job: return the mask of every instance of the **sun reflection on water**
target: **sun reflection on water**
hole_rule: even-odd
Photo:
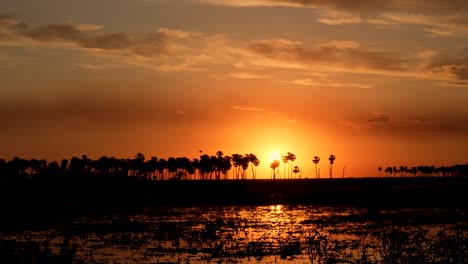
[[[271,213],[277,213],[275,214],[283,213],[283,205],[271,205],[270,208]]]
[[[448,213],[458,216],[461,212],[443,211],[418,211],[413,209],[409,211],[380,211],[381,217],[371,219],[365,209],[349,207],[328,207],[278,204],[263,206],[244,206],[165,208],[149,208],[141,213],[87,216],[77,220],[66,230],[80,230],[70,234],[70,244],[79,246],[75,258],[76,262],[94,263],[125,262],[129,259],[139,263],[168,262],[217,263],[221,260],[255,264],[260,262],[289,263],[320,263],[340,257],[345,263],[355,263],[363,258],[363,251],[367,260],[374,263],[382,263],[381,254],[388,249],[382,245],[399,245],[405,242],[405,250],[412,250],[418,246],[421,252],[426,252],[429,246],[438,246],[439,241],[459,241],[464,245],[464,240],[454,240],[468,235],[463,229],[461,236],[457,224],[438,222],[410,226],[404,217],[414,218],[414,213],[425,219],[429,216],[443,216]],[[24,243],[31,243],[31,237],[40,243],[48,239],[52,252],[59,252],[66,239],[52,229],[43,231],[19,233],[14,236],[8,237],[0,232],[0,236]],[[395,229],[395,221],[405,224],[404,228]],[[457,244],[451,249],[465,252],[465,249]],[[417,244],[413,238],[425,239],[423,243]],[[428,259],[437,256],[427,255]]]

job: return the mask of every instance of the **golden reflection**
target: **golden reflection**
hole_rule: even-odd
[[[281,205],[273,205],[269,207],[271,208],[270,209],[271,213],[275,213],[278,214],[283,213],[283,206]]]

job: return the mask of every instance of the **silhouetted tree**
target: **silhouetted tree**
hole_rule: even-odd
[[[158,158],[157,165],[158,175],[160,180],[164,180],[166,179],[165,175],[165,171],[167,168],[167,160],[163,158],[159,159]]]
[[[287,167],[286,165],[289,161],[287,153],[286,155],[281,155],[282,160],[284,164],[283,163],[284,169],[284,173],[283,178],[286,179],[287,177],[286,171]],[[288,171],[289,173],[289,168]]]
[[[382,167],[378,167],[379,175],[379,177],[381,177]]]
[[[241,161],[242,173],[242,179],[246,179],[246,172],[249,166],[249,163],[250,161],[248,156],[243,156]]]
[[[276,176],[279,166],[280,162],[276,160],[275,160],[271,163],[270,167],[272,170],[272,179],[275,180],[276,180]]]
[[[252,154],[248,154],[248,156],[249,160],[252,165],[251,167],[252,171],[252,178],[255,179],[256,179],[256,169],[260,163],[260,162],[256,155]]]
[[[192,160],[192,167],[194,170],[194,179],[201,179],[200,168],[200,160],[196,158]]]
[[[288,175],[291,177],[289,178],[292,178],[292,174],[293,164],[296,159],[296,155],[290,152],[288,152],[287,155],[288,160],[292,162],[291,163],[289,167],[290,169],[290,174],[288,171]]]
[[[70,162],[66,159],[62,159],[60,166],[61,171],[65,173],[67,172],[68,162]]]
[[[146,165],[150,174],[150,179],[152,180],[156,180],[157,178],[157,170],[158,158],[153,156],[147,161],[147,165]]]
[[[294,166],[293,173],[295,174],[294,178],[296,178],[297,173],[301,172],[300,171],[299,167],[298,166]]]
[[[332,169],[334,162],[335,158],[336,159],[335,155],[331,155],[329,156],[330,166],[329,170],[330,174],[330,178],[332,178]]]
[[[222,170],[224,177],[224,179],[228,179],[227,178],[229,170],[231,170],[232,166],[231,162],[232,158],[229,156],[224,156],[222,166]]]
[[[29,164],[31,172],[30,171],[31,176],[35,174],[39,173],[39,172],[41,168],[41,164],[39,160],[35,159],[31,159],[29,162]]]
[[[200,172],[202,180],[205,180],[208,174],[209,176],[213,171],[214,170],[213,165],[211,161],[211,157],[209,155],[205,154],[204,154],[200,156],[200,163],[199,161]]]
[[[312,160],[315,165],[316,179],[317,179],[319,178],[317,168],[317,164],[319,163],[320,159],[318,156],[314,156],[314,159]]]
[[[243,156],[239,154],[233,154],[232,156],[232,160],[234,169],[233,173],[235,174],[235,178],[233,175],[233,178],[238,179],[239,179],[240,171],[241,167],[242,169]]]

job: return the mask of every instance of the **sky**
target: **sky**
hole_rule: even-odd
[[[220,149],[225,155],[254,153],[260,158],[259,177],[270,177],[270,157],[276,152],[297,154],[296,164],[302,171],[302,177],[315,178],[313,156],[320,156],[321,175],[328,175],[328,155],[335,154],[334,175],[347,177],[376,176],[378,166],[452,165],[468,163],[468,1],[460,0],[355,0],[40,0],[1,0],[0,8],[0,157],[10,159],[15,156],[56,160],[84,154],[93,159],[101,156],[134,157],[139,151],[147,157],[199,157],[200,150],[213,156]]]

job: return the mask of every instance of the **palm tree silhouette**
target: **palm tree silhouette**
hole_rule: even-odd
[[[256,156],[257,155],[251,154],[250,155],[250,160],[253,165],[252,167],[253,179],[256,179],[256,172],[258,165],[259,167],[260,161]]]
[[[320,159],[318,156],[314,156],[314,159],[312,160],[315,165],[316,177],[317,180],[319,178],[317,168],[317,164],[319,163]]]
[[[273,180],[276,180],[276,174],[278,170],[280,163],[278,160],[274,160],[271,164],[270,167],[272,170],[272,176]]]
[[[204,180],[207,173],[211,173],[212,171],[212,167],[210,155],[204,154],[200,156],[200,160],[199,164],[201,179]]]
[[[385,170],[386,175],[388,176],[389,173],[390,177],[393,171],[392,167],[387,167]]]
[[[231,170],[232,166],[231,162],[232,158],[229,156],[224,156],[224,157],[222,165],[222,170],[224,177],[225,181],[227,179],[229,170]]]
[[[160,180],[165,180],[165,171],[167,168],[167,163],[166,159],[162,158],[157,161],[157,167],[158,175]]]
[[[194,158],[191,162],[192,167],[194,170],[194,179],[201,179],[200,176],[201,178],[200,171],[200,160],[196,158]]]
[[[233,174],[235,174],[236,175],[232,177],[239,180],[239,171],[242,165],[243,156],[239,154],[232,154],[232,160],[234,169]]]
[[[379,175],[380,178],[381,176],[382,167],[378,167]]]
[[[335,155],[331,155],[329,156],[330,166],[330,178],[332,178],[332,167],[334,163],[335,158],[336,159]]]
[[[158,158],[153,156],[150,160],[147,161],[148,171],[150,172],[152,181],[153,180],[156,180],[157,178],[156,174],[157,170]]]
[[[298,166],[294,166],[293,173],[295,174],[294,177],[296,179],[297,172],[298,174],[300,171],[299,167]]]
[[[246,179],[247,177],[246,172],[249,166],[250,161],[248,155],[247,153],[247,155],[243,157],[241,162],[242,172],[242,179]]]
[[[288,163],[289,159],[288,160],[288,156],[287,154],[285,155],[281,155],[282,160],[284,163],[284,173],[283,177],[286,179],[287,174],[286,173],[286,164]],[[288,168],[288,172],[289,174],[289,170]]]
[[[290,169],[290,171],[292,171],[293,165],[294,160],[295,162],[296,156],[296,155],[290,152],[287,153],[288,160],[292,161],[291,162]],[[290,175],[292,179],[292,172],[287,174]]]

